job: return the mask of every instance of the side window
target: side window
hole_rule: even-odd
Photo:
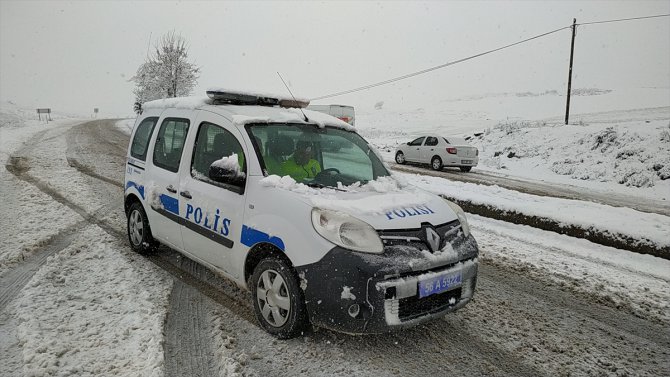
[[[425,138],[426,137],[421,137],[412,141],[409,145],[412,146],[420,146]]]
[[[170,171],[174,172],[178,171],[182,153],[189,126],[189,120],[178,118],[167,118],[162,123],[159,131],[154,149],[153,158],[153,163],[157,166]]]
[[[425,146],[436,146],[438,143],[438,139],[435,137],[428,137],[426,141]]]
[[[147,152],[148,144],[158,119],[157,117],[150,117],[152,118],[147,118],[142,121],[137,128],[131,147],[131,156],[140,160],[145,161]]]
[[[191,168],[191,175],[196,179],[212,183],[209,179],[209,168],[212,163],[223,158],[236,154],[241,173],[246,171],[245,156],[241,145],[237,139],[232,133],[221,127],[211,123],[203,122],[200,126],[196,139]]]

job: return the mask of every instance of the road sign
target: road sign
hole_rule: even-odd
[[[37,111],[39,120],[41,120],[41,114],[46,114],[44,118],[50,121],[51,120],[50,116],[51,110],[50,108],[38,108]]]

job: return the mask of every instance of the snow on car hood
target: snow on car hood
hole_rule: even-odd
[[[304,202],[313,207],[344,212],[366,222],[378,230],[389,229],[405,229],[420,228],[422,223],[427,222],[434,225],[443,224],[457,219],[456,215],[442,198],[414,186],[402,179],[394,176],[388,177],[381,177],[364,185],[356,184],[335,188],[313,188],[297,182],[289,176],[280,177],[273,175],[260,180],[261,185],[269,187],[275,187],[293,192]]]

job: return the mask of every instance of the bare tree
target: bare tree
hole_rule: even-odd
[[[200,68],[188,61],[188,45],[185,38],[171,31],[160,38],[154,47],[154,51],[138,69],[136,75],[130,80],[136,83],[134,91],[136,102],[134,107],[136,112],[141,112],[141,105],[145,102],[157,99],[189,95],[196,84],[199,76]]]

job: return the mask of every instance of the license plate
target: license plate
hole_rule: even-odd
[[[458,287],[462,285],[462,272],[458,270],[436,276],[432,278],[419,281],[419,296],[421,298],[447,291]]]
[[[464,164],[472,164],[472,160],[461,160],[461,163]]]

